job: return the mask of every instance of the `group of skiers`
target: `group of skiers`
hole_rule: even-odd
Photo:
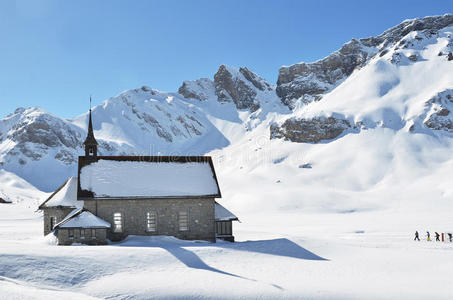
[[[420,241],[419,235],[418,231],[416,231],[414,241]],[[435,232],[435,237],[436,241],[440,241],[440,237],[441,235],[437,232]],[[448,237],[450,242],[453,242],[453,234],[451,233],[447,233]],[[426,232],[427,241],[431,241],[431,236],[429,231]],[[444,238],[443,237],[443,232],[442,235],[442,242]]]

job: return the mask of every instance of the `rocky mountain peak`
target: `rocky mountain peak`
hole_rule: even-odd
[[[453,25],[453,14],[446,14],[441,16],[428,16],[428,17],[406,20],[399,24],[385,31],[381,34],[375,37],[364,38],[360,39],[361,43],[368,47],[378,47],[383,48],[399,41],[404,37],[411,32],[416,31],[432,34],[436,34],[438,30]]]
[[[145,87],[126,91],[105,101],[100,105],[93,107],[92,111],[94,134],[99,146],[99,154],[104,155],[167,155],[202,154],[214,148],[226,145],[228,142],[199,109],[177,94],[162,92]],[[0,120],[0,167],[10,172],[17,174],[43,190],[50,191],[58,186],[62,177],[73,176],[77,166],[77,157],[84,154],[82,144],[87,135],[88,113],[67,120],[57,117],[38,108],[20,109]],[[214,139],[211,143],[207,141],[206,135]],[[42,180],[43,176],[49,176],[49,180]]]
[[[303,105],[311,102],[320,100],[323,96],[337,86],[355,70],[361,68],[366,64],[377,54],[383,55],[388,52],[390,48],[398,43],[411,32],[417,31],[427,38],[438,33],[440,29],[453,25],[453,15],[447,14],[448,15],[428,17],[417,19],[407,20],[375,37],[363,38],[359,40],[353,39],[342,46],[339,50],[324,58],[312,63],[300,63],[289,66],[284,66],[280,68],[276,91],[282,102],[286,105],[293,109],[298,105]],[[397,61],[398,57],[394,59]]]
[[[66,121],[43,110],[37,107],[27,108],[22,108],[16,109],[14,113],[1,120],[0,135],[0,144],[5,147],[2,157],[2,165],[25,165],[29,162],[38,161],[49,155],[53,155],[56,160],[60,160],[64,164],[71,164],[75,163],[77,155],[71,153],[81,148],[82,130]]]
[[[317,61],[313,63],[302,63],[280,68],[276,91],[283,103],[291,108],[295,108],[295,102],[299,100],[303,103],[307,103],[320,100],[323,94],[329,91],[335,87],[356,69],[364,65],[371,53],[364,48],[361,42],[353,39],[337,51],[323,59]]]
[[[186,98],[199,100],[201,101],[205,101],[212,97],[212,92],[215,88],[213,81],[207,78],[202,78],[197,80],[191,81],[184,81],[180,88],[179,86],[178,93]]]
[[[202,101],[206,101],[212,98],[221,103],[233,102],[238,109],[246,109],[254,112],[260,108],[262,99],[267,97],[266,94],[275,94],[275,88],[261,77],[246,67],[240,67],[239,69],[224,65],[221,65],[218,69],[214,76],[214,80],[203,78],[192,81],[184,81],[178,90],[178,93],[186,98]]]
[[[234,102],[238,109],[248,109],[253,112],[260,108],[259,100],[257,98],[257,93],[256,89],[263,91],[271,86],[263,80],[263,79],[245,67],[238,70],[234,68],[221,65],[214,76],[215,93],[217,96],[219,102]]]
[[[353,39],[338,50],[325,58],[313,63],[303,63],[281,68],[277,88],[277,93],[285,104],[293,109],[294,114],[272,125],[270,129],[270,137],[304,143],[315,143],[340,137],[344,132],[357,132],[371,128],[382,127],[397,130],[405,129],[411,132],[436,132],[436,134],[449,134],[453,133],[452,105],[453,101],[451,73],[453,69],[452,59],[453,45],[453,15],[446,15],[405,21],[376,37],[358,40]],[[347,78],[354,72],[354,78]]]
[[[259,90],[263,91],[267,90],[268,91],[272,91],[273,87],[262,78],[255,73],[250,70],[246,67],[240,67],[239,70],[240,73]]]

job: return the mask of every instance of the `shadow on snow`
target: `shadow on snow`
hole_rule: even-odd
[[[108,264],[95,258],[59,256],[55,257],[19,255],[0,255],[0,277],[17,279],[42,286],[43,284],[49,287],[56,286],[61,288],[79,286],[87,282],[107,275],[111,275],[118,271],[137,265],[133,262],[112,264]],[[112,243],[109,247],[137,247],[160,248],[165,250],[189,268],[208,271],[249,281],[258,282],[257,280],[228,272],[215,268],[207,264],[195,253],[189,250],[190,247],[203,248],[207,247],[266,254],[305,260],[324,261],[328,260],[307,250],[295,243],[285,238],[269,240],[238,242],[234,243],[224,242],[213,243],[184,241],[169,237],[160,238],[146,237],[132,237],[118,243]],[[272,283],[267,284],[280,290],[284,288]],[[85,246],[94,249],[98,248],[94,246]],[[105,247],[99,246],[100,250]]]
[[[214,247],[232,250],[259,253],[278,256],[287,257],[305,260],[326,261],[327,259],[323,258],[285,238],[268,240],[237,242],[233,243],[226,242],[210,243],[204,242],[198,243],[185,241],[169,238],[168,242],[162,241],[158,239],[154,241],[153,237],[134,237],[121,242],[112,244],[112,245],[124,247],[150,247],[161,248],[166,250],[186,266],[192,268],[214,272],[225,275],[252,281],[257,281],[257,280],[245,277],[217,269],[208,265],[195,253],[187,249],[191,247],[203,248],[204,247]],[[269,284],[278,289],[283,290],[283,288],[275,284]]]
[[[162,240],[154,237],[139,237],[135,236],[117,243],[113,243],[110,245],[125,247],[159,247],[164,249],[185,248],[195,247],[199,248],[208,247],[214,247],[232,250],[252,252],[287,257],[305,260],[319,260],[323,261],[328,260],[315,254],[312,252],[285,238],[268,240],[237,242],[232,243],[228,242],[220,242],[216,243],[200,242],[201,243],[179,240],[175,238],[165,237]]]

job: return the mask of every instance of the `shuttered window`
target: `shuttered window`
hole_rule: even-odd
[[[123,231],[122,214],[118,212],[119,213],[114,213],[114,232],[118,233]]]
[[[156,232],[157,224],[157,213],[153,211],[149,212],[147,212],[147,231],[150,232]]]
[[[96,229],[91,229],[91,237],[92,239],[96,239]]]
[[[188,229],[188,212],[186,211],[180,211],[179,214],[178,222],[179,224],[179,231],[187,231]]]
[[[217,222],[216,223],[216,234],[219,235],[232,235],[232,225],[231,221],[219,221]]]
[[[73,229],[69,229],[69,234],[68,232],[69,236],[69,239],[74,239],[74,230]]]

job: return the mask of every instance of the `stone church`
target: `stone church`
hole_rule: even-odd
[[[95,245],[107,244],[107,240],[119,241],[130,235],[150,236],[155,235],[166,235],[189,240],[204,240],[215,242],[217,238],[234,241],[232,230],[232,221],[239,220],[236,216],[215,201],[221,194],[213,163],[210,156],[98,156],[98,144],[94,136],[90,109],[87,139],[84,141],[85,156],[80,156],[78,162],[78,176],[70,178],[38,207],[44,212],[44,235],[54,232],[59,245],[70,245],[76,243]]]

